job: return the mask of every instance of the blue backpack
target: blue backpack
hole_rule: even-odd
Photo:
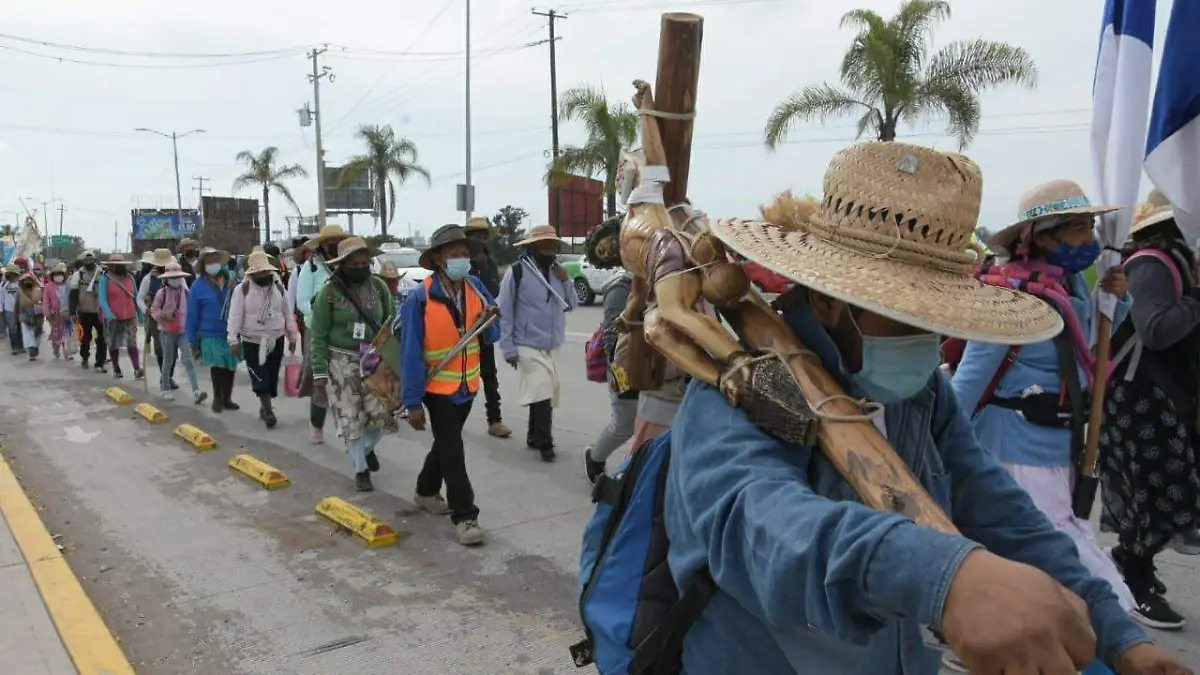
[[[601,476],[593,490],[593,502],[598,505],[583,535],[580,565],[579,608],[587,637],[569,649],[577,668],[594,664],[602,675],[676,675],[681,671],[683,637],[717,590],[706,567],[696,574],[683,595],[679,594],[667,563],[668,540],[666,535],[663,508],[671,449],[670,430],[641,446],[613,477]]]

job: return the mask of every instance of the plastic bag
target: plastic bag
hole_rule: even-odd
[[[303,365],[300,359],[294,355],[289,355],[286,361],[284,371],[284,394],[288,397],[298,397],[303,370]]]

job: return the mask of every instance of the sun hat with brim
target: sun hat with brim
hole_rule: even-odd
[[[50,271],[50,275],[57,274],[61,274],[65,275],[68,273],[68,269],[65,263],[59,262],[52,267]]]
[[[1169,221],[1175,220],[1175,214],[1174,209],[1170,204],[1163,206],[1151,207],[1136,218],[1130,229],[1130,236],[1133,237],[1142,233],[1153,226]]]
[[[174,256],[168,248],[158,248],[153,251],[149,260],[143,259],[143,262],[148,262],[155,267],[165,267],[175,260]]]
[[[197,240],[189,238],[183,238],[177,245],[177,250],[182,252],[191,249],[199,250],[202,246],[200,242]]]
[[[712,224],[713,232],[735,252],[803,286],[896,321],[938,335],[1005,344],[1030,344],[1051,338],[1063,328],[1062,319],[1053,308],[1032,295],[980,283],[973,275],[983,253],[969,243],[978,221],[982,187],[981,171],[968,157],[896,142],[871,142],[852,146],[835,155],[824,176],[824,199],[814,211],[802,200],[786,193],[768,210],[774,222],[722,220]]]
[[[107,260],[100,263],[105,266],[131,266],[136,264],[140,261],[132,260],[127,260],[123,254],[119,253],[113,253]]]
[[[165,265],[165,271],[159,275],[159,279],[182,278],[192,276],[183,270],[181,265],[177,262],[173,262]]]
[[[245,264],[245,273],[247,276],[265,272],[276,272],[277,270],[273,264],[269,255],[261,251],[259,252],[253,252],[246,257]]]
[[[448,224],[441,227],[432,234],[428,248],[420,256],[418,262],[424,268],[433,271],[437,269],[430,256],[443,247],[451,243],[468,241],[463,227],[452,224]]]
[[[152,251],[145,251],[140,258],[140,262],[144,264],[153,264],[154,252]]]
[[[1020,201],[1018,212],[1018,221],[1004,228],[991,237],[987,242],[989,246],[1008,250],[1021,241],[1041,223],[1055,226],[1062,224],[1051,219],[1074,215],[1089,215],[1093,216],[1118,210],[1118,206],[1092,205],[1081,187],[1075,182],[1061,179],[1043,183],[1023,195]]]
[[[483,231],[490,233],[494,229],[488,220],[482,217],[474,217],[468,220],[464,228],[466,232]]]
[[[307,248],[315,250],[325,243],[343,240],[350,236],[343,228],[337,225],[327,225],[320,230],[314,237],[310,239],[304,244]]]
[[[199,250],[198,256],[198,260],[202,260],[206,257],[212,255],[216,255],[219,257],[220,263],[224,265],[231,259],[231,255],[228,251],[216,249],[209,246],[205,246]]]
[[[378,276],[386,280],[400,279],[406,276],[406,272],[400,272],[395,263],[389,261],[382,264]]]
[[[357,252],[364,251],[368,253],[369,257],[377,256],[380,252],[360,237],[354,236],[350,236],[338,242],[337,257],[327,261],[330,264],[337,264],[343,261],[349,256]]]
[[[525,239],[519,241],[514,245],[517,247],[522,247],[543,241],[556,241],[561,245],[565,243],[562,239],[558,237],[553,227],[549,225],[540,225],[532,228]]]

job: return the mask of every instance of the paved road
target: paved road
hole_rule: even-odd
[[[513,440],[501,441],[486,436],[482,409],[473,414],[466,433],[468,460],[490,545],[472,551],[454,544],[450,521],[414,513],[410,498],[430,437],[407,429],[380,444],[383,471],[375,479],[377,491],[363,497],[353,492],[349,466],[339,441],[312,447],[306,441],[306,406],[297,400],[280,401],[280,427],[268,432],[257,421],[244,375],[239,376],[237,397],[244,410],[219,416],[184,402],[162,406],[172,415],[169,424],[152,426],[102,395],[113,379],[53,361],[35,364],[0,356],[0,441],[50,530],[60,537],[72,566],[142,675],[281,674],[425,675],[563,675],[576,672],[565,649],[579,637],[574,600],[578,538],[591,511],[588,486],[582,476],[582,449],[608,418],[604,388],[585,381],[582,348],[601,318],[599,308],[582,308],[570,317],[568,343],[560,358],[565,402],[554,420],[561,460],[546,465],[523,447],[523,410],[506,403],[507,422],[518,431]],[[408,535],[395,547],[369,551],[314,516],[314,504],[329,495],[343,496],[386,519]],[[292,487],[268,493],[234,476],[224,465],[234,451],[247,451],[290,474]],[[1161,564],[1181,610],[1200,621],[1197,561],[1169,553]],[[198,454],[170,434],[180,422],[192,422],[219,439],[220,449]],[[1200,669],[1195,628],[1162,640]],[[515,392],[513,371],[501,366],[501,392]],[[121,384],[142,401],[141,385],[125,379]]]

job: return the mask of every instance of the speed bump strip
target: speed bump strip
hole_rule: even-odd
[[[75,667],[72,671],[84,675],[134,675],[135,671],[82,587],[78,579],[4,459],[0,456],[0,512],[20,550],[46,609]]]
[[[268,490],[272,490],[284,487],[290,484],[289,478],[282,471],[247,454],[237,454],[228,463],[229,467],[259,483]]]
[[[196,450],[201,451],[210,450],[217,447],[217,442],[209,435],[198,428],[190,424],[181,424],[175,430],[175,435],[183,439],[193,446]]]
[[[119,405],[127,405],[133,402],[134,400],[132,396],[122,389],[114,386],[107,389],[106,394],[107,396]]]
[[[358,507],[338,497],[329,497],[320,501],[316,507],[316,512],[336,524],[346,529],[370,548],[394,545],[398,540],[398,533],[390,526]]]
[[[168,415],[163,411],[148,403],[140,403],[135,408],[135,412],[140,416],[144,418],[152,424],[162,423],[168,421]]]

